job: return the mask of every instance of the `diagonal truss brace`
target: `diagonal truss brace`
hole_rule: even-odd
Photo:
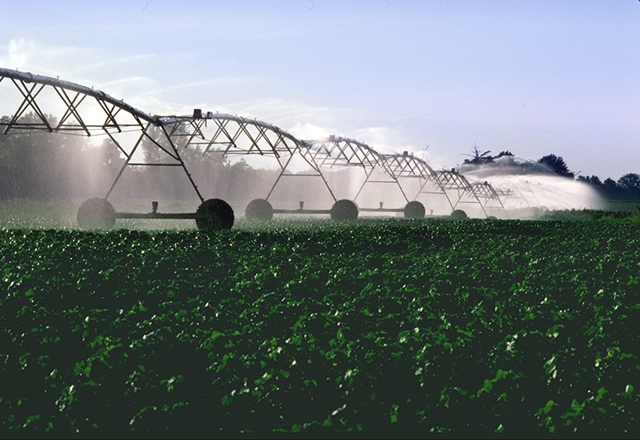
[[[307,141],[310,145],[309,154],[312,160],[316,162],[319,168],[333,168],[338,166],[345,167],[358,167],[362,168],[365,175],[365,179],[358,190],[353,200],[356,201],[367,183],[391,183],[397,185],[405,200],[409,201],[403,188],[398,179],[390,170],[385,157],[366,144],[356,140],[338,136],[332,135],[327,138]],[[375,169],[383,169],[391,180],[379,181],[373,181],[371,178]]]
[[[161,132],[160,136],[168,143],[168,148],[162,145],[160,141],[150,134],[150,131],[155,125],[148,123],[138,138],[131,151],[127,153],[107,130],[107,132],[118,147],[122,151],[126,158],[117,175],[106,195],[105,200],[109,197],[126,168],[131,167],[149,166],[172,167],[181,167],[186,175],[189,181],[201,202],[204,202],[204,199],[180,155],[176,146],[164,125],[160,126]],[[168,163],[135,163],[131,161],[135,153],[145,139],[149,140],[156,146],[169,155],[176,162]]]
[[[439,194],[444,195],[452,210],[455,209],[450,198],[445,189],[441,184],[435,171],[430,167],[426,161],[420,159],[405,151],[403,154],[384,155],[385,160],[384,164],[388,173],[397,179],[404,178],[411,178],[420,180],[420,187],[413,200],[418,198],[420,194]],[[425,191],[425,187],[428,182],[432,182],[439,191]]]
[[[168,135],[162,121],[98,90],[66,81],[19,71],[0,68],[0,82],[6,81],[17,90],[19,100],[11,118],[0,120],[0,130],[5,134],[15,131],[22,132],[44,131],[53,132],[79,132],[83,135],[90,136],[94,134],[107,135],[125,157],[125,161],[107,193],[108,198],[126,168],[130,166],[178,166],[182,168],[199,198],[203,198],[180,156],[176,146]],[[147,163],[137,164],[132,162],[132,157],[144,139],[150,140],[153,145],[163,151],[172,159],[173,163],[151,164]],[[139,136],[131,151],[127,151],[114,135],[124,131],[140,132]],[[54,123],[54,115],[47,115],[40,104],[44,101],[53,105],[56,110],[63,109],[58,121]],[[156,139],[150,134],[151,127],[159,127],[162,134],[160,139]],[[32,110],[35,118],[24,120],[27,110]],[[8,99],[0,102],[6,103],[13,102]],[[99,104],[91,108],[90,103]]]
[[[233,115],[208,112],[204,114],[196,109],[193,116],[175,116],[159,117],[165,125],[180,124],[170,131],[172,137],[176,138],[181,137],[185,139],[185,147],[194,146],[202,149],[204,155],[215,153],[220,153],[224,156],[243,155],[257,155],[274,157],[277,161],[280,168],[280,172],[264,199],[270,198],[282,177],[290,177],[311,176],[320,177],[334,201],[337,200],[333,192],[317,164],[309,154],[310,145],[275,126],[264,122]],[[311,167],[315,174],[294,174],[286,172],[296,153]],[[212,124],[213,133],[208,137],[206,128],[208,123]]]

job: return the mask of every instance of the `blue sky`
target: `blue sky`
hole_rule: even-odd
[[[152,114],[185,114],[196,108],[253,117],[277,125],[299,137],[311,138],[334,134],[358,139],[383,152],[411,150],[426,157],[434,167],[450,167],[462,162],[474,144],[495,154],[506,149],[524,158],[536,159],[550,153],[562,156],[573,171],[618,179],[622,174],[640,171],[640,2],[636,0],[407,1],[391,0],[348,1],[308,0],[268,1],[192,1],[188,0],[64,1],[1,0],[0,65],[92,86]]]

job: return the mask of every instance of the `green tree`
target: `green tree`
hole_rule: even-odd
[[[464,162],[466,164],[473,164],[477,165],[489,163],[493,161],[493,157],[489,155],[490,150],[480,153],[480,151],[474,142],[472,149],[472,154],[468,155],[472,159],[465,159]]]
[[[618,187],[622,189],[627,197],[634,199],[640,198],[640,175],[635,173],[629,173],[624,175],[619,178],[617,183]]]
[[[539,163],[545,166],[550,170],[556,174],[560,176],[570,178],[574,178],[574,173],[570,171],[567,165],[564,161],[563,158],[552,154],[544,156],[538,160],[538,164]]]
[[[625,189],[632,190],[640,190],[640,175],[633,173],[629,173],[624,175],[619,178],[617,184],[621,187]]]
[[[589,184],[595,186],[593,187],[601,188],[603,187],[603,183],[598,176],[593,175],[591,176],[578,176],[576,180],[585,183]]]

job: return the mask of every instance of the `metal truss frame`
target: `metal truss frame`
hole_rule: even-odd
[[[333,168],[337,166],[346,167],[358,167],[363,169],[365,178],[352,200],[357,201],[365,186],[372,183],[396,184],[406,202],[414,200],[422,193],[427,193],[424,189],[427,182],[432,181],[440,190],[437,194],[444,194],[450,205],[453,206],[446,192],[440,187],[434,170],[425,162],[407,153],[401,155],[393,154],[381,154],[365,143],[349,138],[332,135],[326,138],[307,141],[313,148],[309,150],[314,161],[318,164],[319,168]],[[420,188],[415,197],[410,198],[403,187],[401,182],[402,178],[420,178]],[[373,172],[377,168],[383,170],[390,180],[372,180]],[[371,210],[378,211],[383,209],[378,208]]]
[[[384,165],[387,172],[397,180],[403,178],[418,179],[420,183],[419,189],[413,199],[417,199],[422,194],[437,194],[444,195],[453,211],[454,207],[444,187],[441,183],[435,170],[429,166],[427,162],[414,156],[405,151],[403,154],[384,155]],[[425,191],[425,187],[428,182],[432,182],[439,191]]]
[[[487,213],[486,209],[491,201],[496,202],[499,206],[496,208],[501,208],[504,212],[508,219],[509,217],[508,213],[505,208],[503,203],[499,196],[498,192],[494,189],[492,185],[486,181],[484,182],[474,182],[470,183],[471,187],[475,194],[477,199],[480,200],[483,207],[483,212]],[[484,200],[484,203],[481,201]]]
[[[127,167],[134,166],[176,166],[182,168],[198,197],[205,201],[186,167],[176,147],[160,119],[139,110],[120,100],[114,98],[101,91],[74,83],[40,75],[0,68],[0,84],[11,84],[19,93],[19,104],[8,119],[0,119],[0,128],[3,134],[42,131],[81,135],[85,136],[102,135],[108,136],[126,159],[106,194],[105,199],[109,197]],[[146,138],[171,158],[171,163],[132,163],[133,155]],[[52,96],[58,100],[56,104],[63,109],[61,117],[46,114],[39,100],[44,99],[50,100]],[[130,151],[124,148],[117,135],[125,132],[140,132],[139,136]],[[36,116],[34,121],[24,122],[28,110]],[[161,135],[157,137],[151,133],[154,126],[160,130]],[[91,104],[98,109],[98,117],[91,111]]]
[[[328,191],[333,200],[337,200],[315,159],[317,154],[309,143],[298,139],[292,135],[276,126],[257,120],[234,115],[208,112],[204,113],[197,108],[192,116],[173,116],[159,117],[164,126],[172,126],[169,136],[175,139],[181,137],[185,138],[184,147],[192,146],[201,149],[203,155],[218,153],[224,156],[249,155],[271,156],[275,158],[280,168],[280,172],[267,194],[265,200],[269,199],[282,177],[319,177]],[[297,174],[286,171],[297,153],[312,170],[313,174]]]
[[[3,129],[3,134],[7,134],[11,130],[24,130],[28,131],[41,130],[52,132],[82,132],[88,136],[107,129],[114,129],[120,131],[130,128],[139,128],[146,122],[160,124],[156,118],[106,94],[104,92],[66,81],[29,73],[0,68],[0,83],[12,83],[23,98],[8,123],[0,124]],[[37,100],[43,90],[48,87],[52,88],[66,108],[63,115],[56,123],[43,112]],[[85,122],[80,112],[80,106],[88,96],[94,99],[104,112],[105,121],[100,124],[92,124]],[[39,122],[29,123],[21,123],[20,119],[29,108],[39,118]],[[122,110],[133,117],[135,122],[119,122],[118,117]]]
[[[488,217],[488,215],[484,205],[479,198],[484,197],[478,194],[478,185],[472,184],[467,180],[465,176],[452,169],[453,170],[443,170],[436,172],[437,179],[439,183],[439,186],[445,190],[455,191],[457,195],[457,200],[453,205],[453,210],[461,203],[477,203],[481,208],[486,217]],[[466,195],[473,200],[462,200]],[[488,196],[487,189],[483,189]],[[492,188],[487,182],[486,186]]]
[[[395,176],[389,173],[383,156],[368,145],[357,140],[339,136],[332,135],[326,138],[306,141],[311,147],[307,152],[320,168],[331,169],[335,167],[357,167],[363,170],[365,178],[353,199],[355,203],[367,183],[389,183],[396,184],[404,197],[408,202],[405,192]],[[385,170],[392,180],[388,181],[374,181],[370,180],[374,171],[377,167]]]
[[[410,201],[399,179],[414,178],[420,179],[420,189],[414,199],[424,192],[426,182],[433,182],[439,194],[444,194],[453,210],[466,194],[472,199],[471,203],[478,203],[486,215],[485,205],[494,199],[505,209],[500,196],[507,197],[514,194],[503,190],[497,191],[487,182],[470,184],[465,177],[454,171],[434,171],[426,162],[407,153],[387,155],[380,154],[368,145],[353,139],[334,136],[323,139],[308,141],[300,140],[276,126],[257,120],[226,114],[208,112],[204,114],[197,108],[192,116],[152,116],[98,90],[55,78],[0,68],[0,87],[8,85],[15,90],[18,104],[10,117],[0,119],[0,130],[4,134],[39,131],[64,133],[85,136],[107,135],[122,154],[125,160],[104,198],[109,198],[127,167],[162,166],[182,168],[199,199],[204,199],[179,153],[179,149],[191,145],[201,148],[204,155],[220,153],[226,156],[241,155],[274,156],[280,168],[280,173],[265,197],[269,199],[282,177],[319,176],[335,202],[336,198],[321,169],[343,166],[362,167],[366,177],[354,199],[358,198],[367,183],[392,183],[397,185],[406,201]],[[134,155],[146,141],[163,152],[166,160],[159,163],[134,162]],[[296,174],[286,171],[297,153],[308,164],[314,174]],[[137,133],[137,138],[129,150],[117,136],[123,133]],[[375,168],[381,168],[391,178],[387,181],[371,180]],[[57,116],[47,114],[43,100],[49,105],[52,97],[61,114]],[[453,204],[448,191],[457,191],[458,200]],[[28,114],[34,115],[31,121],[24,121]]]
[[[503,205],[506,205],[508,200],[514,198],[518,199],[522,199],[529,208],[531,206],[528,201],[518,190],[514,188],[512,184],[504,184],[493,188],[500,199]]]
[[[527,193],[531,195],[535,202],[535,206],[541,206],[541,204],[532,188],[531,187],[531,183],[527,181],[524,182],[514,183],[513,182],[510,186],[515,193],[522,199],[523,199],[528,207],[531,207],[532,205],[524,194]]]
[[[137,141],[130,152],[124,151],[117,143],[113,136],[109,136],[118,146],[126,158],[109,190],[106,195],[105,200],[109,197],[123,173],[127,167],[142,167],[146,166],[163,167],[181,167],[201,202],[204,202],[204,198],[194,180],[182,158],[174,141],[167,131],[167,127],[163,125],[158,126],[160,133],[154,136],[151,132],[155,125],[150,122],[144,126],[140,135]],[[137,150],[142,144],[144,140],[148,140],[167,155],[171,160],[171,162],[159,162],[155,163],[143,162],[132,162],[133,157]]]

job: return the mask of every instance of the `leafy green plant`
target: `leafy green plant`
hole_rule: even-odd
[[[638,302],[638,231],[634,223],[411,220],[360,220],[351,224],[282,221],[212,234],[195,231],[114,231],[102,233],[61,230],[0,230],[0,247],[5,257],[0,264],[0,362],[4,386],[0,390],[0,430],[3,436],[259,436],[290,432],[310,436],[476,436],[569,435],[634,436],[640,401],[637,323],[640,317]]]

